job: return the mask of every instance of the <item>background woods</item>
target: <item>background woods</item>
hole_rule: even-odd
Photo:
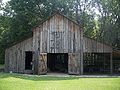
[[[32,29],[35,25],[41,21],[45,20],[47,17],[54,13],[54,11],[59,11],[65,15],[71,18],[77,22],[82,26],[84,30],[84,34],[90,37],[106,43],[110,44],[118,49],[120,49],[120,1],[118,0],[11,0],[10,2],[4,3],[0,2],[0,48],[0,63],[4,63],[4,54],[5,48],[6,48],[17,42],[22,40],[27,37],[30,37],[32,34]]]

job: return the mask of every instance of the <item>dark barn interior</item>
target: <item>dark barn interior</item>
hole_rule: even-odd
[[[48,54],[47,55],[47,62],[48,72],[56,72],[60,73],[58,72],[63,73],[67,73],[68,71],[68,54],[64,53],[56,53],[52,54],[54,53],[50,53]]]
[[[25,54],[25,70],[32,70],[32,51],[26,51]]]
[[[116,74],[120,74],[120,51],[114,51],[113,54],[113,73]]]
[[[84,53],[84,74],[109,74],[110,72],[110,54],[108,53]]]

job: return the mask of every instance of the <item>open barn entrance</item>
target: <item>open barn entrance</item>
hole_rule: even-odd
[[[33,54],[32,56],[32,51],[26,51],[25,54],[25,70],[32,70],[32,58]]]
[[[120,75],[120,51],[119,50],[115,50],[114,52],[113,50],[113,73],[116,74]]]
[[[52,72],[63,73],[67,73],[68,71],[68,54],[66,53],[48,53],[47,56],[47,64],[48,72]]]
[[[84,73],[85,74],[110,74],[110,53],[84,53],[84,58],[83,56],[84,60],[84,71],[83,69]]]

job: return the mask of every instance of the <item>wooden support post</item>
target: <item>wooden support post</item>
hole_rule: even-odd
[[[81,53],[81,55],[80,60],[81,58],[80,63],[80,74],[83,75],[83,67],[84,69],[83,64],[83,53]]]
[[[38,64],[38,75],[47,74],[47,53],[40,53]]]
[[[110,53],[110,73],[113,74],[113,64],[112,53]]]
[[[80,73],[80,66],[81,68],[80,63],[80,53],[69,53],[68,56],[69,54],[68,65],[68,73],[71,74],[79,75]]]

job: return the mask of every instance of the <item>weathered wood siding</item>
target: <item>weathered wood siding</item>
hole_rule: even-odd
[[[81,69],[83,69],[79,67],[81,66],[82,67],[81,63],[79,62],[83,62],[83,32],[78,25],[67,18],[59,14],[57,14],[55,15],[33,30],[33,48],[34,52],[39,52],[39,54],[44,53],[73,53],[75,54],[75,57],[73,57],[74,55],[69,55],[69,64],[68,66],[69,70],[69,74],[80,74]],[[40,65],[38,65],[38,74],[42,74],[45,73],[45,70],[42,71],[41,69],[43,69],[41,65],[39,62]],[[72,67],[70,66],[73,65]],[[78,66],[73,66],[76,65]],[[79,56],[78,54],[79,52]],[[76,58],[76,62],[75,60]],[[39,61],[41,61],[40,59]]]
[[[89,38],[85,37],[83,37],[83,30],[74,22],[60,14],[56,14],[38,26],[33,30],[33,37],[23,41],[7,49],[6,48],[5,57],[5,66],[6,71],[10,71],[24,73],[26,72],[25,67],[25,51],[33,51],[33,61],[34,73],[37,74],[46,74],[47,72],[47,53],[68,53],[69,58],[68,59],[68,70],[69,74],[83,74],[83,52],[103,52],[105,53],[112,52],[112,48],[109,46],[101,43]]]
[[[93,52],[98,53],[111,53],[112,51],[112,47],[108,45],[104,44],[92,39],[84,36],[83,39],[83,52],[91,52],[95,53]]]
[[[72,22],[68,19],[62,16],[63,15],[56,14],[56,15],[46,21],[42,24],[38,26],[38,27],[34,29],[33,34],[33,45],[34,51],[38,51],[39,49],[40,53],[80,53],[82,51],[83,47],[82,48],[83,38],[83,30],[80,29],[78,25],[73,22]]]
[[[39,55],[38,68],[38,72],[39,76],[41,74],[47,74],[47,53],[42,53]]]
[[[5,71],[7,72],[11,71],[14,72],[25,73],[25,51],[32,51],[32,44],[33,38],[28,38],[30,39],[24,40],[24,41],[17,44],[7,49],[6,48],[5,55]]]
[[[80,66],[80,61],[81,63],[80,57],[81,59],[80,55],[81,57],[80,53],[69,53],[68,56],[69,56],[68,59],[68,73],[71,74],[80,74],[81,73],[80,70],[81,69]]]

